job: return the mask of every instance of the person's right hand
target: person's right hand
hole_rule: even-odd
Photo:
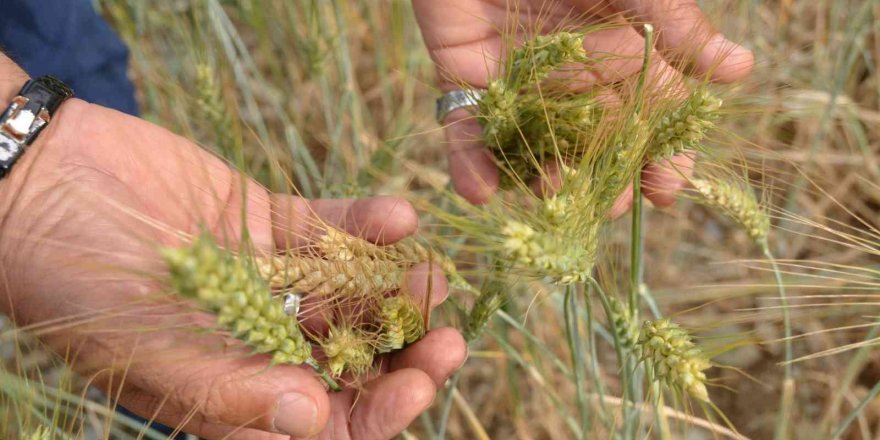
[[[381,361],[372,377],[364,378],[363,386],[329,394],[310,368],[291,365],[269,366],[269,356],[253,354],[244,344],[221,333],[196,329],[216,327],[216,317],[186,306],[166,293],[168,286],[162,281],[165,271],[156,247],[179,244],[178,233],[199,234],[204,226],[224,243],[239,238],[246,225],[254,246],[262,252],[295,249],[316,236],[318,223],[330,224],[374,242],[391,243],[415,232],[419,220],[411,205],[399,198],[310,200],[283,194],[272,194],[193,143],[146,121],[76,99],[64,103],[52,121],[0,184],[0,309],[21,326],[33,326],[44,340],[79,371],[85,373],[115,401],[142,416],[205,438],[280,439],[296,438],[382,440],[394,437],[431,404],[437,389],[464,360],[467,351],[461,335],[451,328],[432,330],[421,340]],[[412,294],[433,308],[446,297],[446,282],[439,270],[430,271],[420,264],[406,274]],[[3,73],[3,57],[0,53],[0,103],[6,105],[27,77]]]
[[[588,34],[584,43],[587,53],[606,57],[606,61],[591,67],[586,83],[613,83],[638,74],[641,68],[644,39],[632,26],[625,25],[624,20],[653,24],[657,32],[657,46],[664,57],[652,56],[651,76],[655,87],[675,87],[682,81],[681,74],[669,65],[689,65],[696,74],[710,76],[713,81],[731,82],[741,79],[750,72],[754,62],[752,52],[727,40],[712,27],[693,0],[412,0],[426,45],[437,67],[441,91],[459,89],[463,83],[476,88],[484,88],[497,72],[504,49],[504,29],[539,29],[548,33],[561,23],[574,26],[606,21],[620,22],[624,25]],[[471,202],[483,203],[498,189],[499,173],[491,153],[481,141],[481,127],[465,108],[449,114],[444,122],[449,145],[448,152],[449,171],[456,191]],[[679,172],[668,164],[648,164],[642,172],[642,181],[645,194],[656,206],[667,206],[674,202],[674,192],[685,184]],[[631,203],[631,193],[623,195],[616,205],[613,215],[625,212]],[[672,159],[679,169],[689,169],[692,160],[684,155]]]

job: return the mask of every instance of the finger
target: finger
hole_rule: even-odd
[[[531,185],[534,192],[540,197],[550,197],[557,193],[562,188],[564,181],[562,173],[562,167],[556,160],[543,165],[543,171],[539,177],[535,178]]]
[[[485,203],[499,188],[499,173],[493,156],[483,142],[482,137],[482,129],[478,121],[469,115],[466,110],[461,109],[450,113],[446,119],[446,134],[448,145],[447,153],[449,170],[453,185],[457,193],[472,203],[477,204]]]
[[[406,368],[414,368],[424,371],[434,382],[437,387],[441,387],[453,372],[461,367],[467,358],[467,346],[461,334],[453,328],[447,327],[432,330],[421,340],[391,357],[390,370],[394,371]]]
[[[145,417],[154,416],[157,421],[170,426],[185,426],[189,432],[215,429],[215,424],[297,436],[313,435],[322,429],[329,416],[330,404],[325,390],[313,373],[301,367],[280,365],[269,368],[268,356],[253,356],[235,343],[225,354],[217,351],[217,336],[182,335],[178,332],[175,336],[164,334],[157,338],[163,341],[151,340],[149,350],[143,347],[141,353],[152,353],[149,362],[142,360],[133,364],[126,375],[120,403]]]
[[[597,58],[597,62],[590,66],[581,77],[583,82],[579,88],[591,88],[595,83],[606,84],[617,83],[635,77],[641,72],[644,60],[645,42],[643,37],[630,26],[619,26],[588,34],[584,37],[584,48],[589,57]],[[653,90],[676,92],[683,87],[682,75],[655,52],[652,55],[647,74],[647,85]]]
[[[617,0],[614,5],[620,10],[628,14],[633,21],[650,23],[656,26],[658,39],[658,47],[673,54],[673,57],[689,61],[694,67],[697,73],[709,76],[712,80],[720,82],[733,82],[743,78],[753,69],[754,57],[751,51],[728,40],[713,27],[702,12],[695,0]]]
[[[418,226],[418,216],[411,204],[402,198],[386,196],[358,199],[321,199],[309,201],[300,197],[273,193],[271,197],[272,205],[272,219],[274,240],[279,248],[294,249],[305,246],[324,233],[326,225],[341,228],[347,232],[378,244],[392,243],[414,233]]]
[[[650,163],[644,167],[641,176],[643,193],[655,206],[664,207],[672,205],[675,201],[676,193],[686,185],[687,179],[693,173],[694,159],[691,155],[684,154],[675,156],[669,160],[657,163]]]
[[[421,370],[409,368],[399,370],[382,376],[368,383],[352,408],[351,403],[345,402],[338,406],[334,403],[334,420],[349,420],[350,438],[360,440],[387,440],[402,432],[415,418],[430,406],[436,394],[435,384],[427,374]],[[335,439],[343,437],[326,437]]]
[[[448,284],[444,273],[437,263],[431,264],[426,262],[414,266],[407,271],[404,284],[406,293],[419,300],[423,304],[427,303],[431,309],[435,308],[447,298],[448,292]]]
[[[429,0],[412,2],[427,47],[436,67],[441,90],[446,91],[464,88],[487,88],[489,78],[496,77],[501,65],[502,42],[497,30],[492,24],[479,18],[485,13],[485,5],[470,1],[446,2],[443,7],[437,7],[438,3]],[[491,153],[482,141],[481,127],[465,108],[450,112],[444,120],[449,171],[454,190],[471,203],[483,204],[497,191],[499,184],[499,173]]]
[[[618,196],[609,213],[609,217],[612,219],[616,219],[628,211],[632,207],[633,199],[633,188],[631,184]]]

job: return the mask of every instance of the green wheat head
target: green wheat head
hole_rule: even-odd
[[[502,174],[502,185],[510,188],[517,178],[524,181],[538,174],[538,164],[560,154],[581,147],[586,138],[585,134],[594,121],[594,99],[588,94],[554,93],[546,95],[534,87],[564,64],[588,60],[582,46],[584,33],[559,32],[554,34],[538,36],[511,52],[504,77],[491,81],[479,102],[478,118],[482,125],[484,138],[497,158],[511,172]]]
[[[357,375],[365,373],[372,367],[374,356],[374,350],[371,343],[372,337],[364,333],[360,329],[347,327],[333,328],[320,344],[327,358],[328,367],[333,375],[338,376],[347,371]]]
[[[645,321],[641,328],[638,345],[642,353],[642,359],[650,368],[655,379],[673,390],[684,392],[697,399],[706,402],[710,401],[707,390],[705,370],[712,366],[703,353],[701,349],[694,344],[689,333],[668,319],[663,319],[655,321]]]
[[[744,230],[752,240],[759,244],[766,243],[770,227],[770,220],[765,208],[758,200],[752,190],[739,182],[717,179],[692,179],[691,182],[699,194],[698,201],[720,212],[732,220]]]
[[[722,104],[721,99],[712,96],[706,88],[698,88],[689,96],[681,106],[662,118],[656,128],[648,150],[648,159],[652,161],[664,160],[688,150],[694,150],[698,149],[708,130],[714,127],[714,122],[718,117],[718,111]]]
[[[403,348],[406,344],[410,344],[420,339],[425,333],[425,323],[421,312],[413,301],[404,296],[396,296],[383,299],[379,309],[379,316],[380,334],[376,347],[377,353],[387,353]]]
[[[614,332],[623,349],[631,352],[640,350],[639,340],[640,334],[640,329],[629,308],[614,296],[609,294],[608,299],[611,306],[611,328]]]
[[[161,253],[170,271],[170,284],[181,295],[193,298],[216,314],[218,324],[232,332],[233,336],[243,341],[260,353],[270,353],[274,364],[301,364],[311,358],[311,348],[302,333],[296,320],[284,313],[282,302],[272,298],[269,286],[249,260],[235,257],[231,252],[221,249],[209,235],[203,234],[194,240],[189,246],[163,249]]]

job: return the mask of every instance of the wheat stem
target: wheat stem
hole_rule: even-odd
[[[639,288],[642,282],[642,276],[643,270],[642,266],[643,260],[643,207],[641,191],[641,178],[640,173],[637,173],[633,180],[633,200],[631,217],[630,262],[629,311],[633,319],[637,319],[639,310]]]
[[[781,393],[780,408],[777,418],[776,431],[774,437],[777,440],[782,440],[789,437],[789,425],[790,411],[792,404],[794,388],[793,367],[792,361],[793,357],[793,345],[790,313],[784,284],[779,266],[770,249],[766,238],[760,243],[763,252],[771,265],[781,302],[783,318],[784,336],[784,352],[785,359],[784,372],[783,393]]]
[[[594,323],[593,319],[592,298],[591,292],[593,288],[592,284],[587,284],[584,289],[587,325],[587,337],[590,349],[591,365],[591,373],[593,381],[597,391],[602,395],[606,394],[604,383],[601,378],[601,370],[599,365],[595,333],[593,327]],[[607,427],[611,429],[614,422],[609,416],[607,408],[604,401],[600,399],[600,406],[601,416]]]
[[[594,278],[590,278],[589,281],[596,291],[605,312],[607,318],[610,325],[614,322],[615,318],[614,308],[604,290]],[[623,342],[617,332],[612,331],[611,335],[618,362],[618,368],[622,371],[627,368],[626,356],[623,349]],[[623,398],[624,402],[635,402],[635,392],[631,382],[631,378],[625,372],[620,376],[624,391]],[[622,413],[625,422],[629,416],[630,411],[627,405],[622,405]]]
[[[448,382],[447,389],[447,395],[442,406],[440,421],[438,426],[436,440],[445,440],[446,436],[446,432],[453,402],[453,390],[455,390],[459,381],[461,372],[457,371]]]
[[[830,438],[834,440],[839,439],[853,421],[861,414],[865,407],[875,399],[880,393],[880,381],[878,381],[864,398],[851,411],[838,426]]]
[[[848,362],[844,373],[836,387],[842,391],[835,394],[831,402],[825,410],[821,424],[818,432],[823,433],[830,433],[832,418],[840,414],[840,407],[852,384],[861,372],[868,359],[868,355],[875,349],[875,346],[869,344],[861,347],[854,356],[852,356]],[[863,340],[868,341],[876,339],[880,334],[880,326],[875,323]]]
[[[575,394],[579,411],[581,430],[582,434],[590,432],[590,424],[587,403],[584,397],[585,393],[582,374],[585,368],[584,358],[580,336],[578,319],[576,295],[576,287],[572,285],[568,285],[565,289],[563,306],[565,329],[572,365],[572,369],[575,386]]]

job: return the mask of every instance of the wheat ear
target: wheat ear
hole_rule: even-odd
[[[162,254],[170,272],[170,281],[173,288],[182,295],[196,299],[205,307],[216,313],[218,324],[230,330],[235,337],[254,347],[257,352],[271,354],[273,364],[302,364],[311,358],[311,348],[300,330],[297,321],[284,313],[283,304],[273,299],[268,285],[248,260],[236,257],[218,246],[210,236],[202,235],[186,247],[162,249]]]
[[[718,117],[718,110],[722,104],[721,99],[713,96],[704,88],[700,88],[692,93],[680,107],[662,118],[654,133],[647,152],[648,159],[652,161],[658,161],[670,158],[687,150],[692,150],[698,148],[707,131],[714,126],[714,122]]]
[[[655,321],[647,321],[642,325],[638,343],[641,353],[641,358],[651,370],[654,378],[671,389],[684,392],[701,401],[710,402],[706,384],[706,376],[704,371],[712,366],[700,348],[695,345],[687,332],[679,326],[668,319],[662,319]]]
[[[383,299],[380,306],[378,321],[380,328],[380,335],[376,344],[376,352],[381,353],[386,353],[397,350],[420,339],[426,332],[425,323],[421,312],[413,300],[407,296],[396,296]]]
[[[329,335],[320,342],[327,359],[327,364],[332,374],[338,376],[347,371],[359,376],[368,371],[373,364],[374,350],[371,343],[372,337],[364,333],[359,328],[345,327],[330,329]]]
[[[738,184],[716,179],[711,180],[699,179],[692,179],[691,183],[700,194],[700,201],[710,207],[717,209],[730,218],[742,228],[752,240],[759,244],[766,243],[769,234],[770,220],[765,210],[751,189]]]
[[[629,308],[614,296],[608,294],[607,298],[610,305],[611,317],[611,327],[617,338],[621,347],[629,352],[638,352],[640,348],[639,343],[640,329]]]

